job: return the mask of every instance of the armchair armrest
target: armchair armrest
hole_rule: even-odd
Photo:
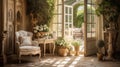
[[[19,46],[20,46],[20,42],[18,41],[15,43]]]

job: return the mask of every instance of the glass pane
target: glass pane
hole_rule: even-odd
[[[92,29],[91,28],[91,24],[87,24],[87,33],[90,33]]]
[[[62,24],[58,24],[58,31],[62,31]]]
[[[91,37],[91,33],[87,33],[87,37],[90,38]]]
[[[87,16],[87,20],[88,22],[86,23],[90,23],[91,21],[91,14],[88,14]]]
[[[57,31],[57,24],[53,24],[53,31]]]
[[[62,23],[62,15],[58,15],[58,23]]]
[[[65,24],[65,29],[68,29],[68,24]]]
[[[96,30],[95,29],[95,24],[91,24],[92,29]]]
[[[72,23],[72,15],[69,15],[69,22]]]
[[[62,5],[59,5],[58,8],[58,13],[61,14],[62,14]]]
[[[68,14],[68,7],[65,7],[65,13]]]
[[[88,4],[87,7],[87,13],[92,13],[92,9],[91,5]]]
[[[58,0],[58,3],[61,4],[62,4],[62,0]]]
[[[69,14],[72,14],[72,8],[69,8]]]
[[[95,19],[95,15],[96,17],[95,12],[95,4],[92,3],[95,3],[95,0],[87,0],[87,4],[88,2],[87,7],[87,37],[91,37],[89,38],[94,37],[95,37],[95,33],[97,33],[95,31],[96,27],[95,26],[96,24],[95,23],[97,19]]]
[[[93,4],[91,8],[92,9],[92,13],[95,14],[95,6]]]
[[[72,28],[72,24],[69,24],[69,28]]]
[[[57,6],[55,6],[54,11],[54,13],[57,13],[57,8],[58,10]]]
[[[95,15],[88,14],[87,17],[88,24],[89,23],[95,23],[95,18],[94,20],[95,16],[94,18]]]
[[[56,23],[57,21],[57,16],[59,15],[54,15],[53,18],[54,16],[53,20],[54,22],[52,23]]]
[[[65,15],[65,22],[68,22],[68,15]]]
[[[94,15],[91,15],[91,22],[94,23]]]
[[[57,36],[60,37],[62,37],[62,31],[58,31],[58,32]]]
[[[95,37],[96,36],[95,33],[96,32],[92,33],[92,37]]]

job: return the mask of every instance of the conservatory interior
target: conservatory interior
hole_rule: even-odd
[[[9,67],[119,67],[120,65],[120,37],[119,33],[120,29],[120,15],[119,17],[120,11],[120,1],[118,0],[65,0],[0,0],[0,54],[0,66]]]

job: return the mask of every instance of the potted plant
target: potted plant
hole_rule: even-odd
[[[103,60],[103,56],[105,56],[105,44],[103,40],[98,40],[96,46],[98,50],[97,53],[98,60]]]
[[[98,5],[97,10],[96,8],[96,12],[98,16],[102,15],[103,16],[104,28],[106,31],[107,33],[108,31],[108,43],[109,41],[108,47],[108,51],[107,49],[108,53],[108,59],[112,59],[113,54],[116,50],[116,45],[119,33],[120,32],[117,32],[119,29],[118,23],[119,25],[118,20],[118,19],[120,12],[119,14],[120,10],[119,7],[118,2],[117,2],[114,0],[102,0]]]
[[[72,44],[74,47],[76,52],[76,56],[79,56],[80,52],[80,45],[81,45],[80,41],[74,40],[72,43]]]
[[[56,41],[55,42],[56,45],[58,50],[57,49],[57,53],[61,56],[67,56],[68,52],[69,52],[68,48],[68,44],[64,39],[63,37],[58,37]]]

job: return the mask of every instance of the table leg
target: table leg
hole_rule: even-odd
[[[52,53],[51,50],[51,43],[49,43],[50,55]]]
[[[44,43],[44,55],[45,57],[46,49],[46,43]]]
[[[55,48],[55,43],[53,41],[53,54],[54,56]]]

